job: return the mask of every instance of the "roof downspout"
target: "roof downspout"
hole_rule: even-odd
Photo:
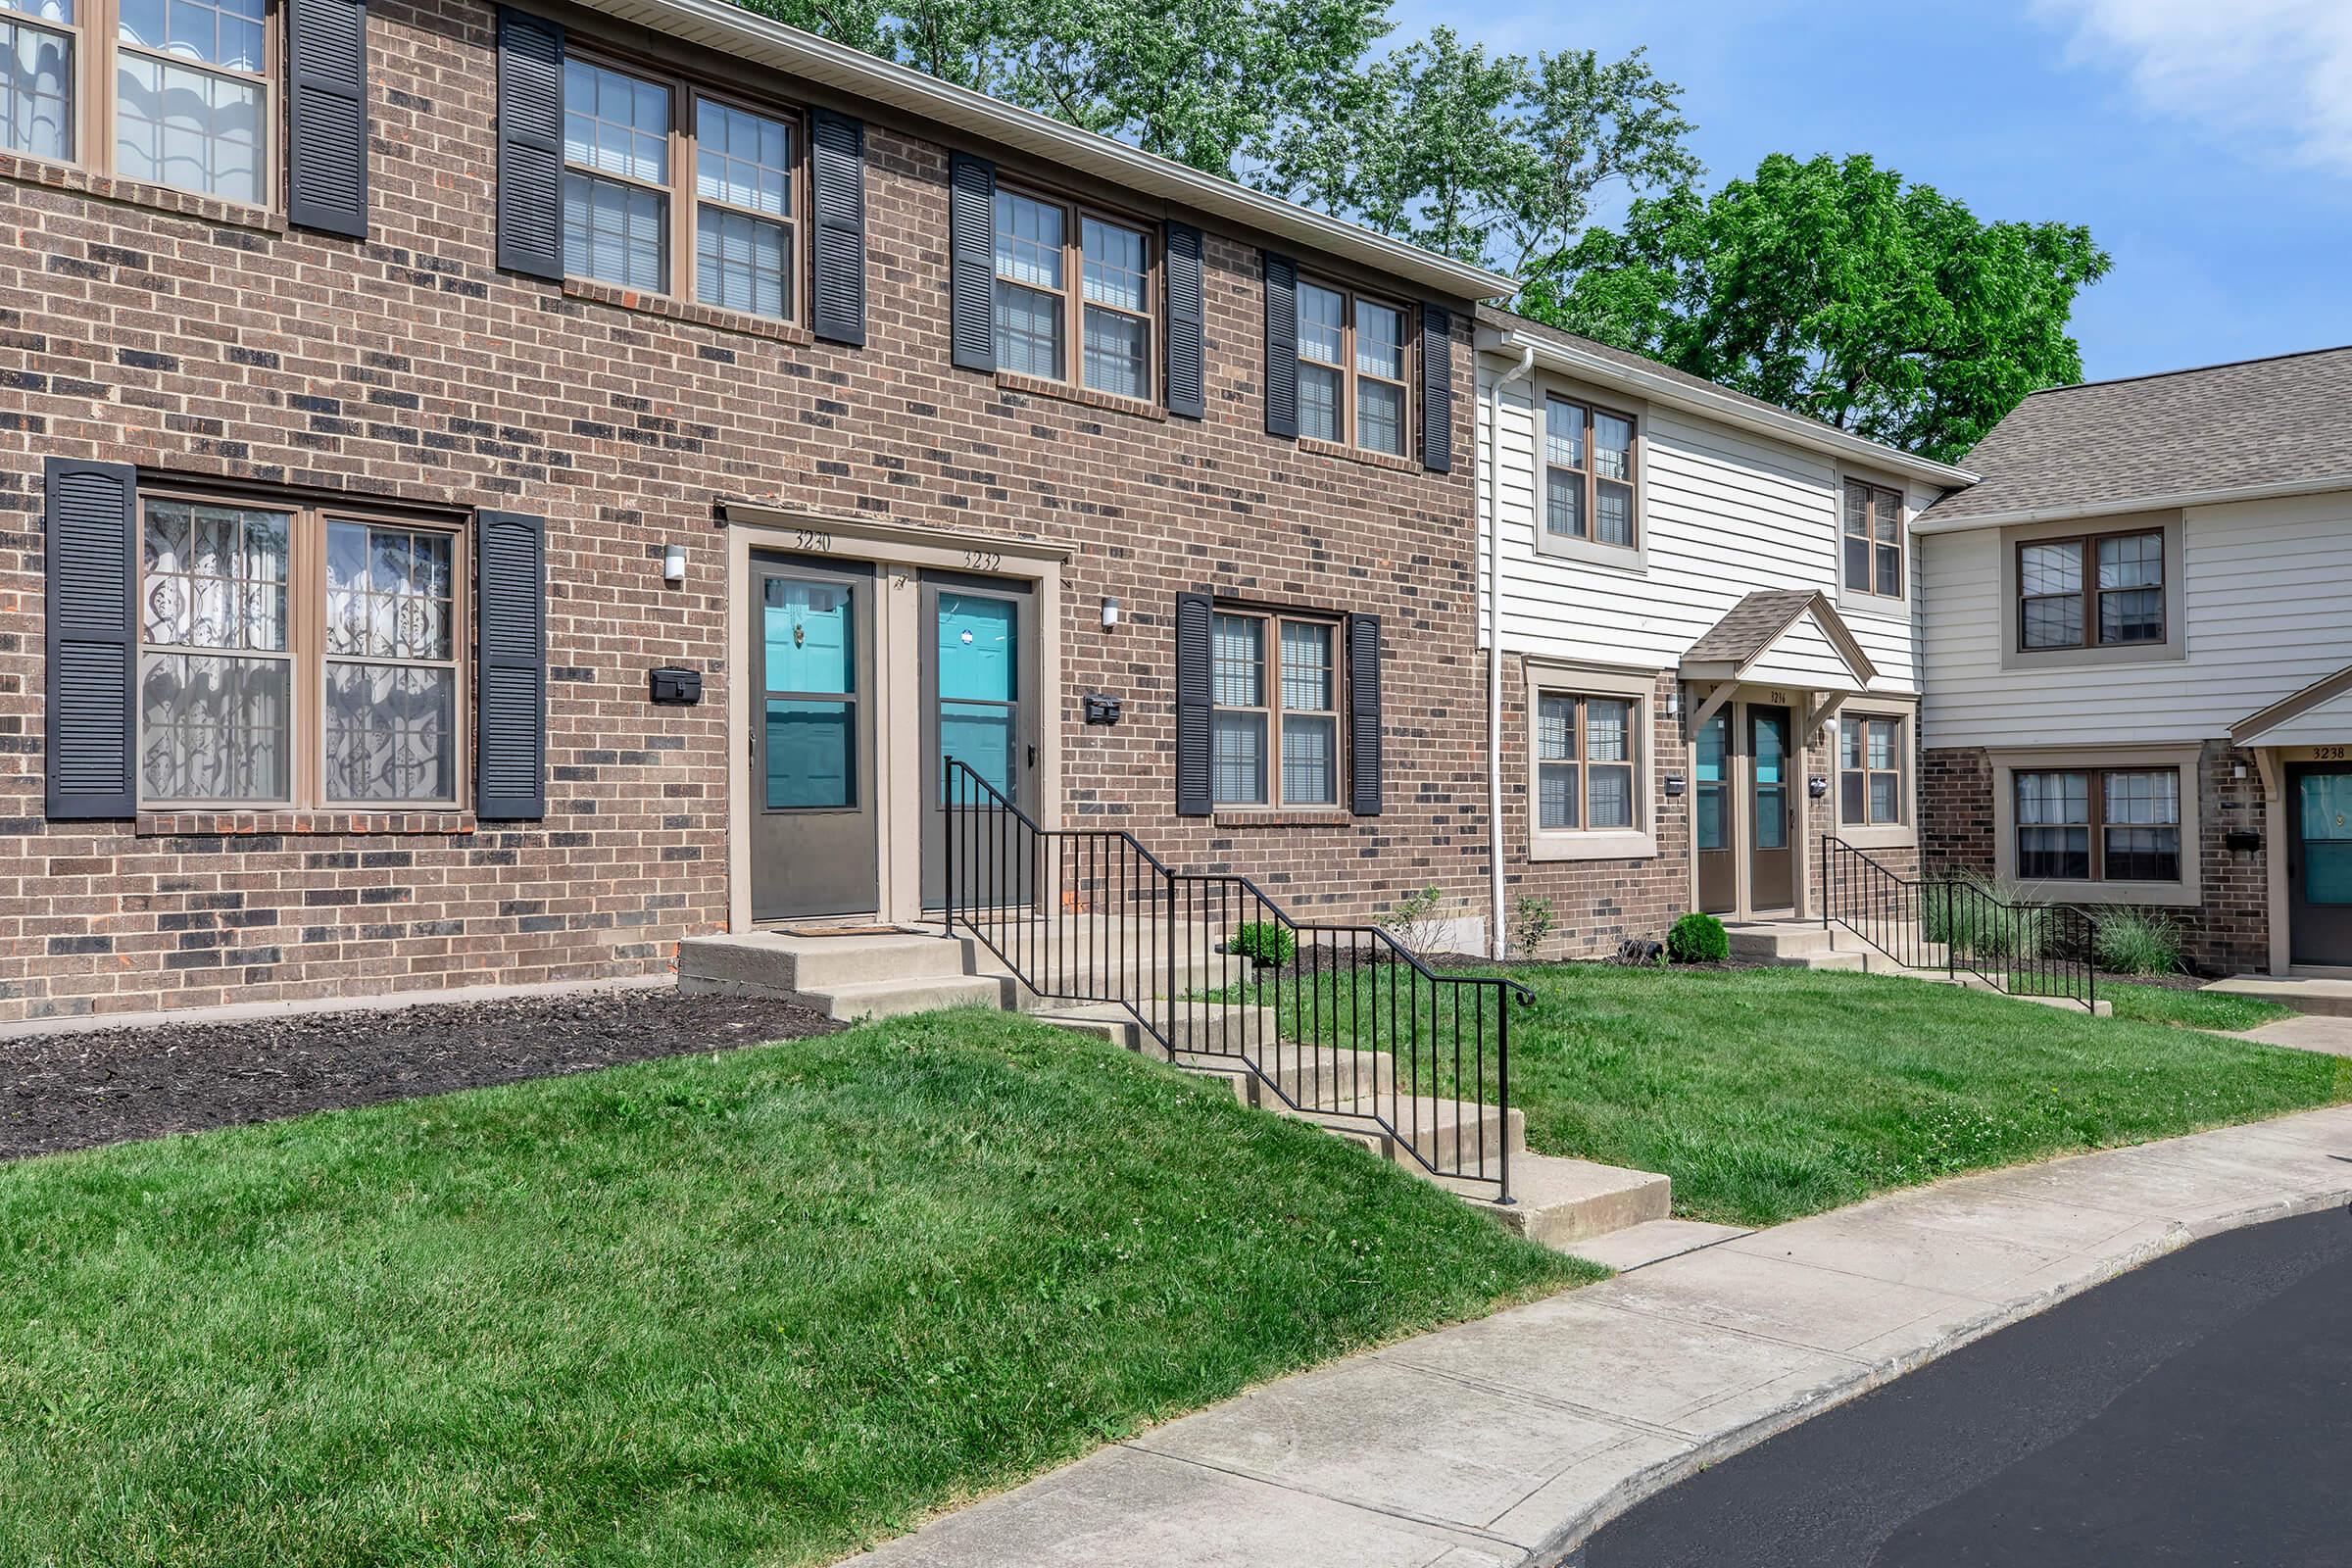
[[[1494,380],[1489,395],[1486,425],[1485,522],[1487,557],[1486,631],[1488,650],[1488,710],[1487,714],[1490,886],[1489,956],[1497,959],[1507,956],[1504,899],[1505,895],[1502,774],[1502,684],[1499,622],[1502,554],[1499,512],[1499,431],[1503,387],[1532,373],[1537,352],[1531,344],[1523,348],[1519,365]]]

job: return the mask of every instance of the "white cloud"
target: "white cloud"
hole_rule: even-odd
[[[2139,96],[2157,111],[2207,125],[2229,136],[2302,162],[2352,175],[2352,0],[2034,0],[2034,11],[2045,20],[2071,27],[2077,56],[2122,64]]]

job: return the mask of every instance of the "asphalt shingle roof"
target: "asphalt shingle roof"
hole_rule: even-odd
[[[2352,478],[2352,346],[2236,364],[2044,390],[2029,396],[1962,460],[1983,481],[1945,497],[1922,514],[1930,522],[2077,507],[2105,510],[2135,501],[2250,487]]]
[[[1764,650],[1813,605],[1826,599],[1818,590],[1757,590],[1744,597],[1684,654],[1685,662],[1743,663]]]

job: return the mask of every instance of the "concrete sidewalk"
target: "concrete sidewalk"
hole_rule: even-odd
[[[1607,1518],[1684,1476],[1995,1329],[2205,1235],[2352,1200],[2352,1105],[2249,1126],[1961,1179],[1763,1231],[1740,1233],[1580,1291],[1338,1362],[1154,1430],[885,1545],[859,1563],[956,1568],[1136,1564],[1239,1568],[1490,1568],[1554,1563]]]

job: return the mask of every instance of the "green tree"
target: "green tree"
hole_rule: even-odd
[[[1520,307],[1531,315],[1838,426],[1937,460],[1956,461],[2033,389],[2082,379],[2080,349],[2067,330],[2077,293],[2105,275],[2112,262],[2082,226],[2052,222],[1981,221],[1962,204],[1861,156],[1804,161],[1774,154],[1754,173],[1704,198],[1686,189],[1635,201],[1620,229],[1592,228],[1527,281]]]

